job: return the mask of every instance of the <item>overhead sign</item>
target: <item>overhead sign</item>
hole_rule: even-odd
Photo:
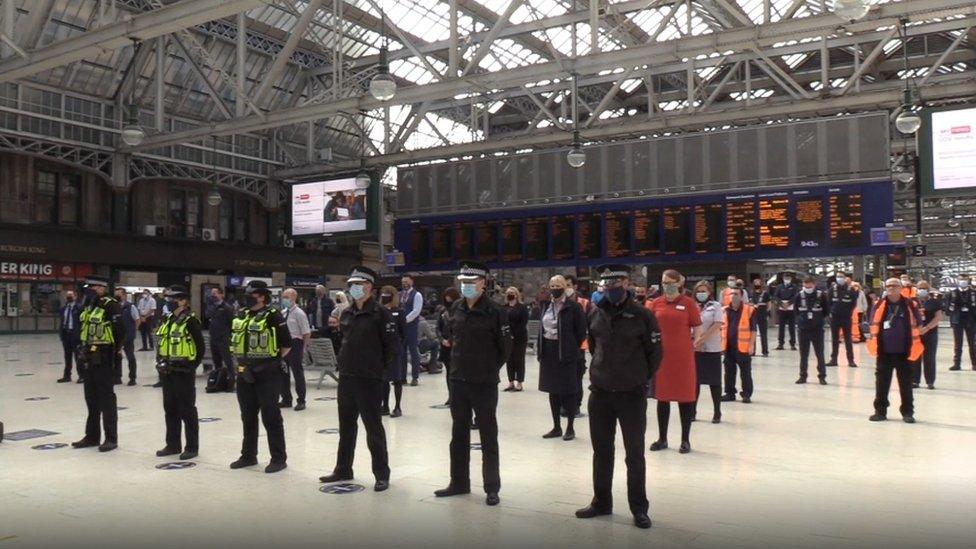
[[[911,248],[911,257],[927,257],[927,245],[913,245]]]
[[[883,227],[879,228],[870,228],[871,246],[884,246],[903,245],[906,243],[907,233],[905,227]]]
[[[401,252],[394,252],[385,254],[386,262],[386,266],[391,267],[396,267],[405,265],[405,255]]]
[[[55,263],[37,262],[0,261],[0,279],[25,281],[44,280],[51,280],[72,281],[86,277],[94,271],[90,264]]]

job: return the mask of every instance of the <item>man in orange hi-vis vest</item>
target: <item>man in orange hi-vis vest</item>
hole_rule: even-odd
[[[870,417],[871,421],[886,421],[889,404],[888,396],[893,374],[897,374],[901,403],[900,411],[905,423],[915,423],[912,386],[912,372],[911,363],[917,360],[923,355],[924,349],[921,339],[920,328],[922,321],[916,303],[902,296],[903,284],[899,278],[889,278],[885,284],[885,297],[877,303],[869,315],[871,339],[867,341],[868,352],[876,358],[876,397],[874,403],[875,413]]]
[[[578,293],[578,282],[576,276],[568,274],[565,278],[569,284],[567,288],[567,295],[570,299],[574,299],[582,308],[584,315],[588,316],[593,307],[591,301]],[[586,352],[588,349],[588,340],[584,339],[581,348],[584,352],[580,354],[578,362],[578,368],[579,388],[577,396],[577,405],[576,410],[582,410],[582,402],[585,390],[584,391],[583,379],[587,370],[586,365]],[[578,418],[583,414],[577,413]]]
[[[731,290],[729,298],[730,302],[729,306],[724,308],[725,312],[722,330],[725,370],[725,380],[723,401],[728,402],[736,400],[736,374],[737,368],[741,373],[742,389],[741,393],[743,403],[750,403],[754,387],[751,371],[751,356],[754,352],[757,321],[754,307],[744,300],[740,288]]]

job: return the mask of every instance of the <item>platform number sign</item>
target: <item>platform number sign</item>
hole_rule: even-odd
[[[927,245],[913,245],[911,248],[911,257],[927,257]]]

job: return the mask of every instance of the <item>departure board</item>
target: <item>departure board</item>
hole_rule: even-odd
[[[659,255],[661,251],[660,212],[658,209],[634,212],[633,222],[634,228],[635,255],[643,257]]]
[[[544,261],[548,259],[548,243],[549,227],[548,218],[543,217],[528,219],[525,224],[526,239],[526,259],[529,261]]]
[[[519,261],[523,260],[523,253],[522,249],[523,241],[523,224],[520,222],[502,222],[501,227],[502,261],[509,262]]]
[[[784,250],[789,248],[790,244],[789,197],[785,196],[764,198],[759,200],[759,239],[760,247],[765,250]]]
[[[566,260],[574,258],[575,239],[573,234],[575,234],[573,217],[569,216],[557,216],[552,218],[551,224],[552,246],[552,258],[558,260]]]
[[[691,241],[690,237],[691,217],[691,206],[664,207],[664,255],[682,255],[691,253]]]
[[[829,235],[831,246],[846,247],[862,245],[864,233],[861,220],[862,216],[861,194],[830,194],[829,199]]]
[[[795,236],[801,248],[818,248],[823,246],[824,232],[823,198],[804,198],[795,200],[796,209],[795,218]]]
[[[410,232],[410,256],[411,260],[421,264],[429,262],[430,231],[428,227],[424,226],[412,226]]]
[[[634,212],[630,211],[622,212],[610,212],[605,215],[606,247],[606,256],[612,258],[626,257],[632,255],[631,244],[631,223]]]
[[[577,227],[578,241],[577,257],[580,259],[593,259],[601,257],[602,251],[602,228],[601,215],[596,213],[581,215],[577,217]]]
[[[451,226],[447,225],[436,225],[432,227],[431,236],[431,262],[435,264],[441,264],[450,263],[452,255]]]
[[[695,250],[697,254],[717,253],[722,251],[722,236],[723,206],[718,204],[695,205]]]
[[[755,218],[755,200],[735,201],[726,203],[726,251],[733,253],[755,250],[756,245]]]
[[[479,261],[489,263],[498,261],[498,246],[499,242],[498,235],[499,224],[494,222],[477,224],[475,229],[477,256]]]
[[[460,260],[467,259],[475,259],[475,251],[474,247],[475,239],[474,235],[475,231],[475,227],[470,224],[456,224],[453,231],[454,241],[454,257]]]

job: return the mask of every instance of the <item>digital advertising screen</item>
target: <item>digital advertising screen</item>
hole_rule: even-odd
[[[296,236],[304,236],[367,231],[367,191],[356,187],[355,177],[341,179],[293,184],[291,191],[291,235]]]
[[[923,193],[941,195],[952,195],[976,188],[976,105],[963,108],[958,107],[926,110],[921,114],[923,123],[919,134],[920,138],[919,157],[922,170]]]

